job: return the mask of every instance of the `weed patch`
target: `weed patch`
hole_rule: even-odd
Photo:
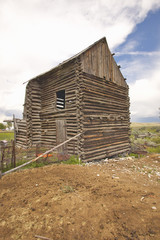
[[[63,164],[70,164],[74,165],[78,164],[82,164],[81,160],[79,160],[79,158],[80,157],[74,155],[70,156],[70,158],[66,161],[62,161]]]
[[[130,153],[129,156],[137,158],[144,156],[145,155],[140,154],[140,155],[137,153]]]
[[[72,186],[66,185],[61,188],[61,189],[63,193],[67,193],[74,192],[74,188]]]

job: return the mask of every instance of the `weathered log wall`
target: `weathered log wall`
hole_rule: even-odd
[[[115,83],[116,83],[121,86],[127,87],[127,85],[117,65],[110,51],[107,43],[105,38],[103,38],[95,44],[90,48],[89,48],[80,55],[82,64],[82,71],[96,76],[102,78],[104,78]]]
[[[17,145],[21,146],[25,145],[30,146],[36,145],[38,143],[49,146],[54,146],[62,141],[70,138],[79,133],[80,125],[80,114],[81,116],[80,103],[81,98],[80,96],[79,77],[81,70],[80,66],[81,66],[79,57],[59,67],[52,70],[47,73],[29,81],[29,82],[26,88],[26,94],[24,108],[24,120],[26,124],[23,129],[26,139],[26,143],[17,138]],[[64,150],[70,154],[80,154],[80,149],[79,138],[71,141],[66,145]],[[61,90],[65,90],[65,109],[58,109],[56,105],[57,97],[56,93]],[[60,128],[60,122],[64,122],[61,130]],[[65,139],[60,135],[65,135],[67,139]],[[57,121],[59,123],[57,126]],[[61,134],[58,133],[61,131]]]
[[[75,59],[68,63],[57,69],[56,69],[40,78],[39,82],[42,90],[41,95],[41,100],[42,104],[41,109],[41,143],[53,146],[59,143],[60,138],[65,139],[56,132],[59,131],[57,124],[56,126],[56,121],[59,120],[59,125],[61,119],[63,124],[64,120],[66,124],[62,126],[64,132],[66,130],[66,139],[72,137],[78,133],[77,108],[78,104],[78,97],[79,95],[77,91],[77,86],[79,67],[79,63],[77,59]],[[56,93],[61,90],[65,90],[65,109],[58,109],[56,106]],[[72,154],[76,152],[77,154],[78,149],[77,138],[67,144],[65,151]],[[64,135],[63,131],[61,135]]]
[[[17,129],[15,129],[16,139],[16,145],[20,147],[25,147],[27,146],[27,142],[26,129],[26,120],[22,119],[16,119],[16,121]]]
[[[98,160],[130,150],[129,131],[129,105],[128,88],[120,86],[112,82],[94,76],[83,72],[83,122],[84,140],[82,148],[83,156],[83,160],[86,161]]]
[[[41,89],[39,84],[36,79],[29,82],[26,89],[26,100],[25,104],[26,110],[26,122],[27,140],[27,146],[31,146],[35,145],[41,141],[41,120],[40,116],[41,108]]]
[[[23,123],[19,122],[20,130],[17,136],[17,144],[31,146],[39,143],[52,147],[74,136],[79,133],[81,133],[80,137],[66,144],[59,150],[72,154],[78,154],[83,161],[99,160],[103,158],[130,150],[129,131],[129,106],[128,87],[109,49],[105,39],[102,39],[88,49],[46,73],[39,76],[29,82],[26,89],[26,95],[24,109],[24,118]],[[63,92],[65,98],[58,100],[60,92]],[[66,104],[60,103],[61,109],[58,107],[57,102],[62,100]]]

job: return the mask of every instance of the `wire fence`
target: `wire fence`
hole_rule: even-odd
[[[13,140],[11,141],[0,141],[0,171],[3,173],[24,163],[36,157],[38,157],[44,153],[49,149],[52,147],[50,146],[38,144],[34,147],[28,148],[27,149],[16,147],[15,141]],[[45,154],[36,161],[37,166],[41,164],[42,165],[61,162],[66,161],[72,156],[66,152],[60,152],[59,150],[55,149],[55,150]]]

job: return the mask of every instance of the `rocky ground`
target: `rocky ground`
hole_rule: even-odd
[[[132,240],[138,239],[143,240],[151,239],[156,240],[160,240],[160,154],[153,154],[140,159],[132,158],[131,157],[106,160],[99,163],[91,163],[84,165],[51,165],[39,168],[25,170],[5,176],[0,179],[0,239],[10,240],[23,239],[27,240],[38,239],[71,240],[69,239],[80,240],[98,239],[109,240],[119,240],[123,239]]]

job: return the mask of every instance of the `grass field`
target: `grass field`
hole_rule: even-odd
[[[138,131],[139,133],[143,133],[148,132],[157,134],[160,133],[160,123],[131,123],[131,131],[133,132]]]
[[[10,131],[3,131],[5,132],[0,132],[0,141],[3,140],[5,140],[10,141],[14,139],[14,132]]]

